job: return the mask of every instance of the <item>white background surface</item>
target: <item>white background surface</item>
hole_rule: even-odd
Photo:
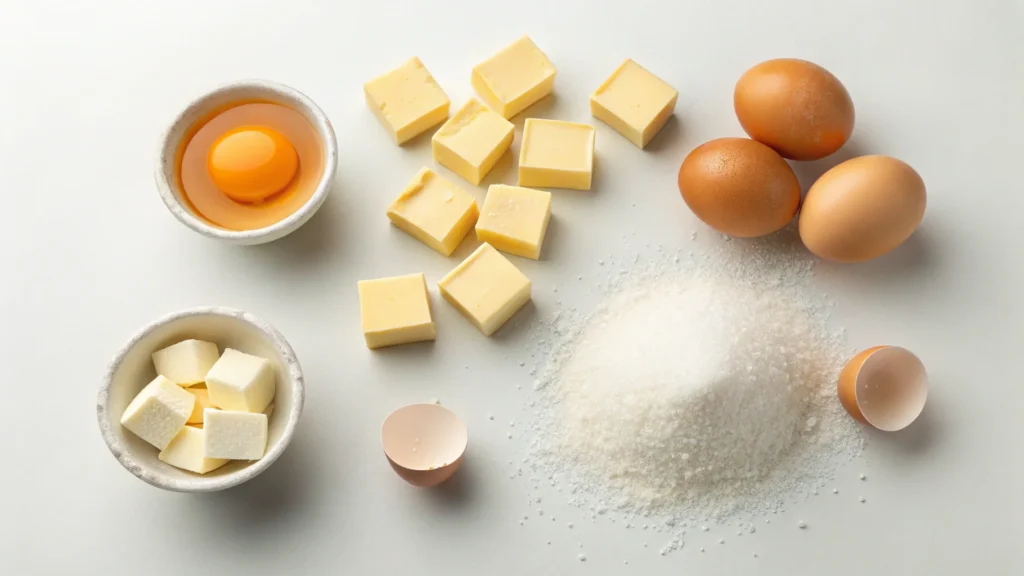
[[[7,574],[442,574],[832,574],[1019,574],[1024,571],[1020,349],[1022,340],[1020,132],[1024,125],[1024,18],[1014,1],[682,2],[630,0],[599,9],[596,2],[524,1],[487,8],[479,2],[192,2],[9,2],[0,11],[0,189],[6,209],[1,232],[6,248],[2,285],[3,445],[0,557]],[[839,159],[870,152],[896,155],[918,168],[930,190],[924,227],[899,251],[865,266],[820,265],[816,278],[837,303],[836,316],[856,347],[895,342],[917,351],[932,372],[932,393],[923,419],[903,434],[871,438],[865,460],[839,473],[840,497],[820,496],[792,508],[756,534],[717,545],[718,533],[690,535],[685,550],[661,558],[658,535],[590,520],[552,495],[542,508],[558,522],[518,521],[529,512],[526,481],[510,478],[507,460],[519,457],[523,444],[506,438],[507,424],[529,397],[524,328],[487,340],[436,297],[437,344],[370,353],[362,344],[355,286],[359,279],[424,270],[432,284],[455,264],[389,226],[383,210],[418,168],[431,162],[427,137],[398,149],[364,104],[361,83],[418,55],[458,107],[471,95],[470,67],[527,32],[559,68],[555,96],[516,118],[518,142],[524,117],[532,115],[588,122],[587,95],[629,55],[681,90],[676,118],[645,152],[597,123],[597,169],[592,193],[555,192],[554,220],[542,262],[515,260],[535,281],[535,317],[550,314],[560,298],[585,310],[593,304],[599,257],[621,250],[621,234],[636,232],[635,242],[686,248],[697,223],[678,195],[674,175],[686,152],[710,138],[741,134],[730,103],[734,82],[746,68],[764,59],[791,55],[821,62],[846,83],[858,110],[853,141],[834,158],[797,168],[805,184]],[[123,471],[101,442],[94,412],[95,391],[110,356],[139,326],[165,313],[204,303],[249,309],[274,323],[291,341],[306,371],[309,398],[296,438],[281,460],[256,481],[224,493],[188,496],[156,490]],[[191,98],[222,82],[260,76],[293,85],[317,101],[333,121],[340,143],[339,188],[309,225],[279,243],[248,249],[220,245],[188,231],[169,215],[157,197],[152,176],[159,132]],[[463,471],[444,489],[422,492],[405,485],[389,469],[379,447],[379,422],[391,408],[436,396],[464,417],[470,429],[471,451]],[[487,182],[515,180],[508,157]],[[721,240],[703,233],[697,244]]]

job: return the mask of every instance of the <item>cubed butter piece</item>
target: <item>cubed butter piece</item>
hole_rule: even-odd
[[[510,148],[514,135],[514,125],[475,99],[471,99],[442,126],[433,136],[432,145],[434,159],[441,164],[473,184],[478,185],[497,162],[503,153]]]
[[[402,144],[448,118],[450,100],[427,70],[419,59],[414,57],[400,67],[372,80],[364,85],[364,91],[367,103],[383,125],[389,130],[393,138],[398,144]]]
[[[606,81],[595,91],[590,100],[591,111],[594,116],[613,128],[640,148],[644,148],[665,124],[674,111],[678,96],[677,90],[630,59],[626,59]]]
[[[484,101],[505,118],[511,118],[553,91],[556,69],[547,57],[528,36],[524,36],[472,69],[471,84]]]
[[[531,299],[531,281],[491,245],[484,243],[472,254],[438,283],[443,297],[486,335],[490,336]]]
[[[185,425],[192,412],[195,402],[195,396],[162,375],[159,375],[151,382],[129,403],[120,420],[121,425],[150,444],[161,450],[165,449]]]
[[[393,224],[445,256],[451,255],[458,245],[477,221],[479,210],[475,199],[467,192],[424,166],[388,209],[387,215]]]
[[[214,343],[193,339],[189,339],[162,349],[152,354],[152,359],[157,373],[182,386],[189,386],[203,382],[207,373],[217,360],[219,356],[218,348]]]
[[[268,419],[267,414],[225,410],[207,409],[204,415],[204,453],[207,458],[238,460],[259,460],[265,452],[268,435]]]
[[[205,450],[205,430],[187,425],[177,434],[167,447],[158,454],[158,459],[172,466],[200,474],[204,474],[220,467],[227,463],[228,459],[207,458]]]
[[[588,125],[561,121],[532,118],[525,120],[524,132],[519,165],[519,185],[530,186],[587,190],[591,188],[594,157],[595,131],[593,127]]]
[[[189,424],[201,424],[203,421],[203,414],[205,409],[214,407],[209,398],[209,391],[204,387],[194,387],[186,389],[197,398],[192,412],[187,422]]]
[[[491,185],[485,198],[481,215],[476,226],[476,234],[478,239],[501,251],[538,260],[551,215],[551,193],[520,187],[504,185]]]
[[[371,349],[409,343],[434,340],[437,335],[432,317],[426,283],[424,274],[420,274],[361,281],[357,284],[360,301],[361,324],[367,346]]]
[[[252,412],[262,412],[273,400],[276,390],[276,384],[274,370],[269,360],[228,348],[207,374],[206,383],[212,405],[222,409]]]

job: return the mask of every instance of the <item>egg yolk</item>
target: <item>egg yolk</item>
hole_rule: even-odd
[[[207,169],[213,182],[219,190],[235,201],[251,203],[262,201],[285,188],[293,180],[298,168],[298,155],[292,143],[278,131],[265,126],[241,126],[223,134],[212,144],[207,161]]]

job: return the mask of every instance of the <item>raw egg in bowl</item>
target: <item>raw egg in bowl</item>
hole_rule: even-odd
[[[195,99],[172,123],[162,138],[155,178],[162,200],[176,218],[191,229],[208,237],[243,245],[261,244],[278,239],[296,230],[316,213],[330,193],[337,164],[337,143],[333,128],[323,111],[307,96],[288,86],[264,80],[245,80],[224,86]]]

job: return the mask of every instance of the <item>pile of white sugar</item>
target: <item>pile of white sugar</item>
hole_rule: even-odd
[[[862,441],[856,426],[842,414],[835,396],[835,377],[849,353],[839,332],[828,327],[828,302],[814,288],[812,259],[780,239],[772,242],[723,242],[714,253],[681,258],[660,255],[643,266],[639,254],[612,273],[602,305],[586,319],[562,319],[548,327],[557,334],[547,370],[536,386],[544,399],[534,411],[532,463],[534,481],[568,484],[571,501],[601,514],[611,510],[667,516],[669,526],[739,517],[748,519],[780,510],[788,500],[803,498],[831,478],[837,467],[859,453]]]

